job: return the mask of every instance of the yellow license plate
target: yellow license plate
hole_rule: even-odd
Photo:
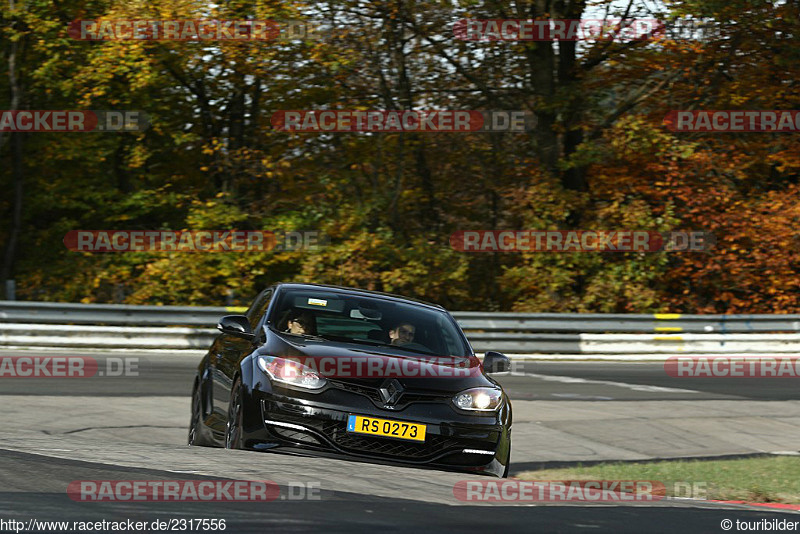
[[[374,435],[414,441],[425,441],[426,429],[426,425],[361,416],[353,415],[349,415],[348,419],[347,430],[354,433]]]

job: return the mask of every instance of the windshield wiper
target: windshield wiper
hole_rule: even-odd
[[[327,334],[324,338],[324,339],[332,341],[347,342],[358,342],[359,340],[345,336],[335,335],[331,334]]]
[[[320,335],[306,334],[298,334],[287,331],[281,331],[275,328],[271,325],[267,326],[271,331],[280,335],[288,335],[293,336],[300,337],[304,339],[321,340],[328,340],[328,338]]]
[[[328,338],[322,336],[309,334],[300,334],[288,332],[278,332],[279,334],[300,337],[304,339],[308,339],[315,340],[319,341],[328,340]]]
[[[353,340],[354,342],[371,346],[382,347],[388,347],[405,351],[411,352],[416,354],[420,354],[430,356],[435,356],[435,354],[430,352],[403,346],[369,340]]]
[[[300,337],[306,339],[343,342],[379,347],[385,347],[392,348],[416,354],[428,356],[437,356],[431,352],[393,344],[370,340],[358,339],[345,336],[334,335],[330,334],[325,336],[306,334],[296,334],[289,332],[281,332],[274,330],[278,333],[288,335]]]
[[[362,344],[370,346],[390,347],[418,354],[433,356],[434,354],[427,351],[421,351],[421,350],[408,347],[399,346],[376,341],[353,338],[347,336],[333,335],[328,334],[323,338],[327,340],[358,344]]]

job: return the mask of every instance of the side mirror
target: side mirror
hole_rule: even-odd
[[[483,362],[484,371],[487,373],[495,373],[508,371],[510,368],[510,361],[508,357],[501,353],[493,351],[486,351]]]
[[[217,327],[222,333],[249,340],[254,339],[254,335],[248,319],[243,315],[229,315],[221,318]]]

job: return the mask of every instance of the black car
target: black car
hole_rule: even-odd
[[[509,399],[497,382],[485,374],[508,370],[508,359],[500,353],[487,352],[481,364],[454,318],[440,306],[378,292],[330,286],[286,283],[276,285],[262,292],[244,315],[223,316],[218,326],[221,333],[199,365],[193,389],[189,444],[265,451],[274,450],[319,455],[332,455],[457,470],[506,477],[510,461],[512,412]]]

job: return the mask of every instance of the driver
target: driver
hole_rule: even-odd
[[[408,344],[413,342],[416,329],[414,325],[410,323],[405,322],[399,324],[394,328],[389,331],[390,344],[399,346]]]
[[[316,323],[314,315],[310,311],[295,310],[290,313],[287,323],[287,332],[300,335],[304,334],[309,335],[316,335]]]

